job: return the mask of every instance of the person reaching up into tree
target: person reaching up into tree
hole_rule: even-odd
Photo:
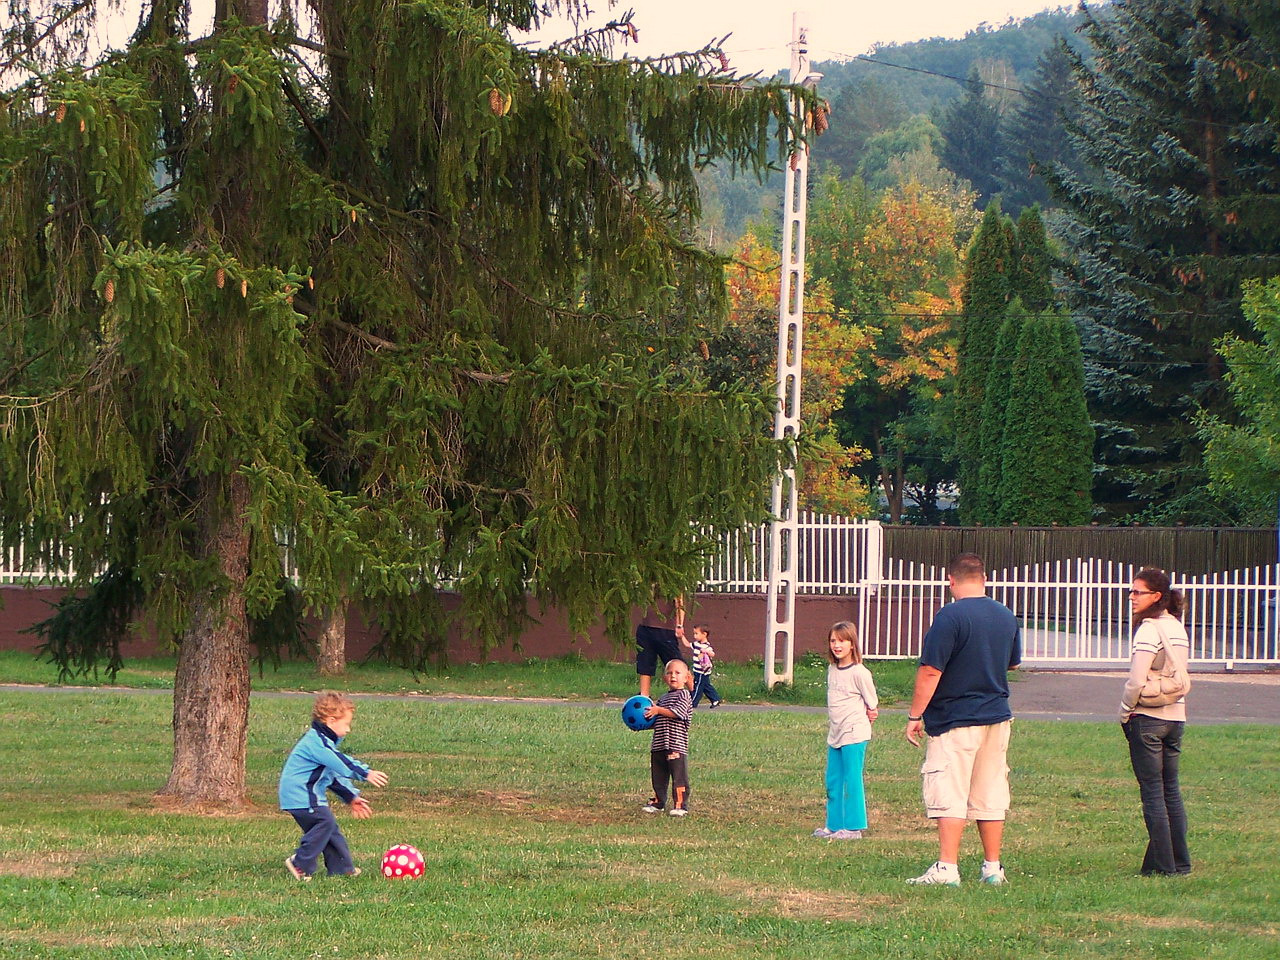
[[[677,659],[692,659],[692,649],[684,634],[685,612],[684,599],[680,597],[669,600],[655,598],[654,603],[646,609],[635,632],[636,654],[636,672],[639,678],[639,695],[650,696],[651,683],[659,660],[665,664]]]

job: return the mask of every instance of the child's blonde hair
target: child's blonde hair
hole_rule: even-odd
[[[354,714],[356,706],[355,702],[349,698],[337,692],[327,691],[318,695],[313,705],[312,716],[313,720],[322,721],[339,718],[345,716],[349,713]]]
[[[863,659],[855,625],[847,621],[838,621],[831,627],[828,640],[827,655],[833,664],[837,661],[831,650],[830,641],[830,635],[837,635],[841,640],[846,640],[850,643],[853,663],[861,663]]]

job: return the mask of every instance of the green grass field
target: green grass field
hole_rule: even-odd
[[[974,837],[966,838],[961,889],[911,888],[902,882],[934,859],[934,835],[919,811],[919,754],[901,738],[901,715],[882,716],[869,756],[870,833],[865,840],[834,843],[808,837],[822,818],[823,715],[782,710],[699,712],[692,734],[692,816],[682,821],[639,811],[648,790],[647,736],[626,731],[612,706],[364,700],[347,747],[391,774],[388,788],[368,791],[376,817],[343,822],[364,877],[298,884],[281,865],[298,837],[292,820],[274,809],[275,781],[284,755],[307,723],[307,701],[260,696],[252,702],[248,768],[253,811],[239,816],[203,816],[162,810],[151,801],[168,772],[170,698],[166,693],[0,691],[0,956],[19,958],[653,958],[1174,958],[1274,959],[1280,918],[1279,830],[1268,799],[1280,795],[1280,760],[1274,728],[1193,726],[1186,737],[1184,766],[1196,871],[1186,879],[1138,878],[1144,833],[1123,741],[1113,725],[1017,722],[1011,757],[1015,805],[1006,839],[1007,888],[972,883],[980,857]],[[421,848],[428,873],[418,881],[386,881],[375,870],[382,849],[403,841]]]

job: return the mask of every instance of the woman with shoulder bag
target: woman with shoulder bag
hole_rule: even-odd
[[[1129,673],[1122,697],[1120,719],[1128,744],[1133,771],[1139,784],[1143,813],[1149,839],[1141,870],[1142,875],[1177,875],[1190,873],[1191,866],[1186,837],[1187,818],[1177,776],[1186,716],[1185,695],[1190,686],[1187,669],[1190,647],[1187,633],[1179,618],[1183,608],[1183,594],[1171,589],[1169,575],[1157,568],[1144,568],[1135,576],[1130,593],[1135,631]]]

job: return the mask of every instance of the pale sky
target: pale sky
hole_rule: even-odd
[[[732,69],[740,73],[762,71],[767,75],[789,67],[793,13],[804,12],[808,21],[810,57],[813,61],[846,58],[867,53],[873,44],[909,41],[932,37],[959,37],[983,23],[995,25],[1066,5],[1074,7],[1076,0],[1065,4],[1051,0],[803,0],[790,3],[761,0],[635,0],[609,5],[609,0],[588,0],[599,12],[587,23],[600,25],[633,9],[640,40],[635,44],[618,44],[614,53],[648,56],[694,50],[731,33],[724,45]],[[111,41],[120,42],[137,23],[137,3],[122,0],[122,11],[112,18]],[[215,0],[191,0],[193,29],[199,30],[211,20]],[[558,28],[551,26],[534,36],[548,43],[569,35],[568,25]]]
[[[1068,4],[1047,0],[810,0],[790,3],[761,0],[638,0],[619,2],[610,9],[606,0],[595,2],[601,11],[591,22],[603,23],[620,17],[627,9],[634,10],[633,22],[639,30],[639,43],[618,47],[615,52],[645,56],[696,49],[731,33],[724,46],[732,68],[743,74],[761,70],[768,74],[789,67],[793,12],[807,11],[811,60],[841,59],[866,53],[874,43],[902,42],[938,36],[959,37],[985,22],[994,26]],[[555,31],[544,31],[543,36],[558,37]]]

